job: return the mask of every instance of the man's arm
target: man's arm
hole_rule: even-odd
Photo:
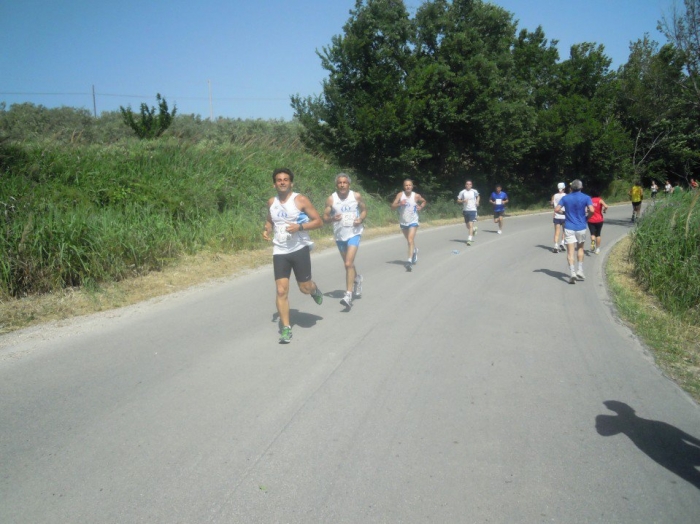
[[[291,233],[295,233],[302,230],[311,230],[320,228],[323,226],[323,222],[319,214],[313,205],[307,197],[300,194],[295,199],[295,203],[298,209],[302,210],[306,214],[309,219],[309,222],[302,224],[292,224],[287,227],[287,231]]]
[[[396,196],[391,205],[391,210],[395,210],[399,208],[401,204],[401,196],[402,192],[398,192]]]
[[[420,211],[427,205],[427,201],[420,195],[416,193],[416,196],[417,210]]]
[[[365,221],[367,214],[367,210],[365,202],[360,193],[355,192],[355,196],[358,206],[359,211],[360,211],[359,215],[355,221],[355,225],[359,225]]]
[[[336,218],[331,216],[333,200],[333,196],[329,196],[326,202],[322,219],[324,223],[328,223],[333,221]]]
[[[270,234],[273,229],[273,224],[271,216],[269,209],[272,204],[273,198],[268,200],[268,211],[262,235],[265,241],[270,241],[271,239]]]

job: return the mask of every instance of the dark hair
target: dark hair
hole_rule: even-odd
[[[591,189],[590,194],[590,196],[593,198],[602,196],[600,190],[593,188],[595,189]]]
[[[294,181],[294,175],[292,171],[290,169],[286,168],[278,168],[273,171],[272,176],[272,180],[274,184],[276,181],[276,175],[282,173],[288,174],[290,179],[290,183]]]

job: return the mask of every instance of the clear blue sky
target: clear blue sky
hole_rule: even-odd
[[[355,0],[171,0],[167,1],[131,0],[5,0],[0,3],[0,100],[8,104],[30,102],[50,107],[69,106],[93,110],[92,85],[96,91],[97,113],[129,105],[137,110],[142,101],[155,106],[155,94],[159,92],[183,114],[210,115],[209,80],[211,84],[213,117],[280,119],[291,120],[290,94],[319,95],[326,74],[315,51],[330,44],[333,35],[340,34]],[[665,39],[656,29],[658,19],[670,9],[672,0],[497,0],[493,2],[512,12],[520,27],[533,30],[540,24],[549,40],[556,38],[561,59],[567,58],[571,44],[589,42],[603,44],[615,70],[627,60],[630,42],[642,38],[645,32],[661,43]],[[418,0],[405,0],[412,11],[419,5]]]

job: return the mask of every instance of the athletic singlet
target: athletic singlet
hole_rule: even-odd
[[[562,197],[566,195],[566,193],[564,192],[560,192],[554,195],[552,200],[554,205],[553,207],[556,208],[560,201]],[[554,218],[557,219],[565,219],[564,208],[561,209],[562,213],[554,213]]]
[[[302,231],[295,233],[290,233],[285,230],[287,226],[294,223],[301,224],[309,222],[308,216],[297,208],[295,201],[298,194],[293,192],[284,204],[280,202],[277,196],[274,199],[273,203],[270,207],[270,214],[273,224],[274,229],[273,246],[273,255],[292,253],[304,247],[313,245],[308,232]]]
[[[399,207],[399,224],[404,227],[419,223],[419,217],[417,211],[417,205],[415,199],[415,193],[412,191],[410,196],[406,197],[404,191],[401,198],[401,207]]]
[[[601,198],[597,197],[592,198],[594,210],[594,214],[589,217],[588,222],[596,224],[601,223],[605,220],[602,213],[602,207]]]
[[[631,200],[632,203],[637,203],[642,201],[643,197],[643,191],[641,187],[634,185],[636,186],[633,186],[630,192]]]
[[[346,241],[355,236],[362,234],[364,227],[362,224],[355,226],[353,221],[360,216],[360,212],[354,190],[349,192],[348,196],[342,201],[336,191],[332,196],[333,202],[331,207],[332,217],[339,214],[342,215],[342,220],[333,222],[335,241]]]

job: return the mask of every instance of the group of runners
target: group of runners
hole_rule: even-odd
[[[552,250],[555,254],[565,250],[570,273],[569,282],[574,285],[577,280],[585,280],[583,265],[585,254],[584,248],[588,231],[591,236],[590,253],[600,254],[601,236],[604,220],[604,215],[609,207],[602,198],[597,190],[592,190],[590,196],[582,192],[583,186],[581,180],[575,179],[569,186],[569,192],[565,183],[560,182],[557,187],[558,192],[551,197],[551,204],[554,209],[554,244]],[[641,198],[636,205],[633,196],[633,216],[641,206]]]
[[[345,267],[346,289],[340,303],[349,310],[353,307],[353,299],[360,297],[362,293],[363,276],[356,271],[355,260],[364,228],[363,224],[367,214],[367,209],[361,193],[351,190],[351,177],[343,172],[335,177],[336,191],[327,198],[322,217],[307,197],[293,191],[294,173],[286,167],[273,170],[272,179],[277,195],[268,200],[268,211],[262,238],[273,243],[273,268],[276,287],[276,303],[280,325],[280,343],[289,343],[292,338],[289,301],[290,278],[293,271],[301,293],[309,295],[318,305],[322,304],[324,295],[312,279],[310,253],[313,244],[307,231],[320,228],[329,223],[333,225],[334,238]],[[418,260],[418,249],[415,245],[415,238],[419,223],[419,212],[428,204],[424,197],[414,191],[413,181],[407,178],[403,183],[403,189],[392,201],[391,208],[398,211],[400,228],[407,242],[406,270],[410,272]],[[467,242],[470,246],[477,231],[477,210],[480,203],[479,192],[472,188],[472,181],[468,180],[456,201],[463,206],[463,215],[469,234]],[[498,224],[498,234],[502,234],[503,220],[508,196],[499,184],[489,198],[494,207],[494,223]]]

